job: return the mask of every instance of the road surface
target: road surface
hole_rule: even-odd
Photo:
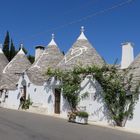
[[[0,140],[140,140],[140,135],[129,133],[119,131],[107,128],[100,127],[91,125],[83,125],[72,123],[67,122],[67,120],[65,120],[48,116],[46,116],[35,114],[18,111],[5,109],[0,108]]]

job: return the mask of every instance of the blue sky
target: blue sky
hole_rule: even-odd
[[[130,0],[131,2],[127,4],[111,10],[107,10],[114,6],[124,2],[128,2],[128,0],[5,0],[0,0],[0,41],[2,44],[7,30],[10,32],[10,35],[13,39],[15,46],[18,47],[20,43],[23,43],[25,47],[32,54],[34,54],[34,47],[37,45],[42,45],[46,46],[50,41],[52,33],[55,33],[55,39],[59,47],[62,51],[67,52],[68,50],[76,40],[80,33],[80,27],[83,25],[85,28],[85,33],[87,37],[92,44],[98,52],[108,63],[112,63],[118,58],[120,62],[121,56],[121,43],[128,41],[135,43],[134,51],[136,56],[140,51],[140,0]],[[90,18],[77,22],[78,20],[89,15],[94,15]],[[106,8],[106,12],[95,15],[94,13],[98,13]],[[69,24],[74,21],[76,23]]]

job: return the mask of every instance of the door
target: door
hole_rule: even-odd
[[[54,110],[56,114],[60,114],[60,100],[61,96],[60,98],[61,93],[60,89],[55,89],[55,110]]]

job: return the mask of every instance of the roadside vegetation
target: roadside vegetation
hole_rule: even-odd
[[[100,90],[100,95],[102,98],[103,103],[107,110],[108,117],[115,123],[115,125],[123,127],[127,121],[128,119],[132,119],[133,117],[133,113],[135,108],[135,104],[137,103],[139,95],[139,89],[140,85],[138,82],[136,86],[132,86],[133,75],[132,74],[128,74],[129,70],[121,70],[117,69],[115,65],[111,66],[107,65],[102,66],[101,68],[94,66],[89,67],[85,68],[81,67],[76,67],[72,70],[68,71],[54,70],[48,69],[47,73],[45,73],[51,77],[54,77],[60,81],[60,87],[63,91],[63,95],[64,97],[68,102],[72,112],[73,112],[77,111],[77,107],[80,100],[82,98],[86,97],[87,95],[86,93],[83,95],[81,97],[79,91],[81,82],[82,82],[87,75],[91,75],[93,79],[97,80],[100,85],[102,88],[101,92]]]

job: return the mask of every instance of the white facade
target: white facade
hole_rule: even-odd
[[[19,85],[21,84],[18,84],[17,89],[15,90],[7,90],[9,91],[4,90],[2,93],[2,95],[1,100],[2,100],[0,105],[3,107],[8,108],[14,109],[18,109],[20,102],[20,97],[22,96],[23,92],[23,90],[21,86]],[[18,83],[22,83],[21,82],[21,79],[20,79]]]
[[[36,112],[38,113],[40,112],[46,114],[55,114],[55,89],[58,88],[59,82],[56,82],[54,78],[51,79],[49,84],[45,83],[44,84],[43,86],[38,86],[31,83],[27,75],[25,75],[24,78],[26,80],[27,86],[26,97],[29,97],[30,95],[30,98],[33,103],[31,107],[30,106],[30,111]],[[81,95],[87,92],[88,94],[88,96],[86,98],[82,99],[81,100],[78,106],[78,109],[83,111],[87,111],[89,114],[89,120],[98,122],[99,121],[105,123],[107,123],[108,122],[107,117],[105,113],[104,107],[101,99],[98,92],[96,92],[102,89],[100,87],[96,80],[92,80],[90,76],[86,78],[85,78],[81,84],[80,95]],[[20,97],[22,96],[23,92],[21,83],[22,81],[22,75],[19,80],[17,90],[9,90],[8,93],[8,98],[5,99],[5,101],[1,106],[8,108],[18,109],[20,102]],[[60,101],[60,116],[63,117],[67,117],[67,114],[70,110],[69,104],[63,96],[61,90]]]
[[[90,121],[101,122],[107,124],[107,123],[111,123],[111,122],[108,118],[108,116],[106,110],[105,110],[101,95],[100,93],[102,89],[101,88],[98,82],[94,79],[93,79],[91,75],[89,75],[82,81],[81,86],[80,95],[84,95],[82,94],[86,93],[89,95],[85,98],[81,99],[80,103],[79,104],[79,108],[84,111],[86,111],[89,115],[89,119]]]
[[[137,129],[140,130],[140,100],[139,100],[135,107],[133,119],[132,120],[128,120],[126,124],[126,127],[131,128]],[[139,96],[139,98],[140,98],[140,97]]]
[[[88,96],[80,101],[78,107],[79,110],[88,112],[90,121],[99,122],[103,123],[104,124],[108,124],[112,125],[113,123],[108,117],[108,116],[101,97],[99,93],[101,89],[101,88],[97,81],[93,79],[89,74],[82,82],[81,84],[80,95],[83,95],[84,93],[88,93]],[[30,81],[27,75],[25,75],[24,78],[26,80],[27,86],[27,97],[31,96],[30,97],[30,98],[33,103],[29,110],[33,112],[47,114],[51,114],[51,115],[55,114],[55,89],[58,88],[59,82],[55,81],[54,77],[50,80],[48,85],[46,81],[43,86],[38,86],[30,82]],[[20,102],[20,97],[21,97],[23,93],[23,89],[21,84],[22,80],[22,75],[19,80],[18,85],[16,90],[8,90],[6,94],[7,98],[5,98],[5,93],[1,96],[0,100],[1,102],[1,106],[7,108],[18,109]],[[140,129],[139,119],[140,117],[140,109],[139,111],[140,106],[140,102],[138,102],[135,109],[134,113],[134,117],[132,120],[128,120],[125,127],[129,128]],[[61,90],[60,103],[60,116],[66,118],[67,114],[70,110],[69,104],[68,103],[64,98]]]

